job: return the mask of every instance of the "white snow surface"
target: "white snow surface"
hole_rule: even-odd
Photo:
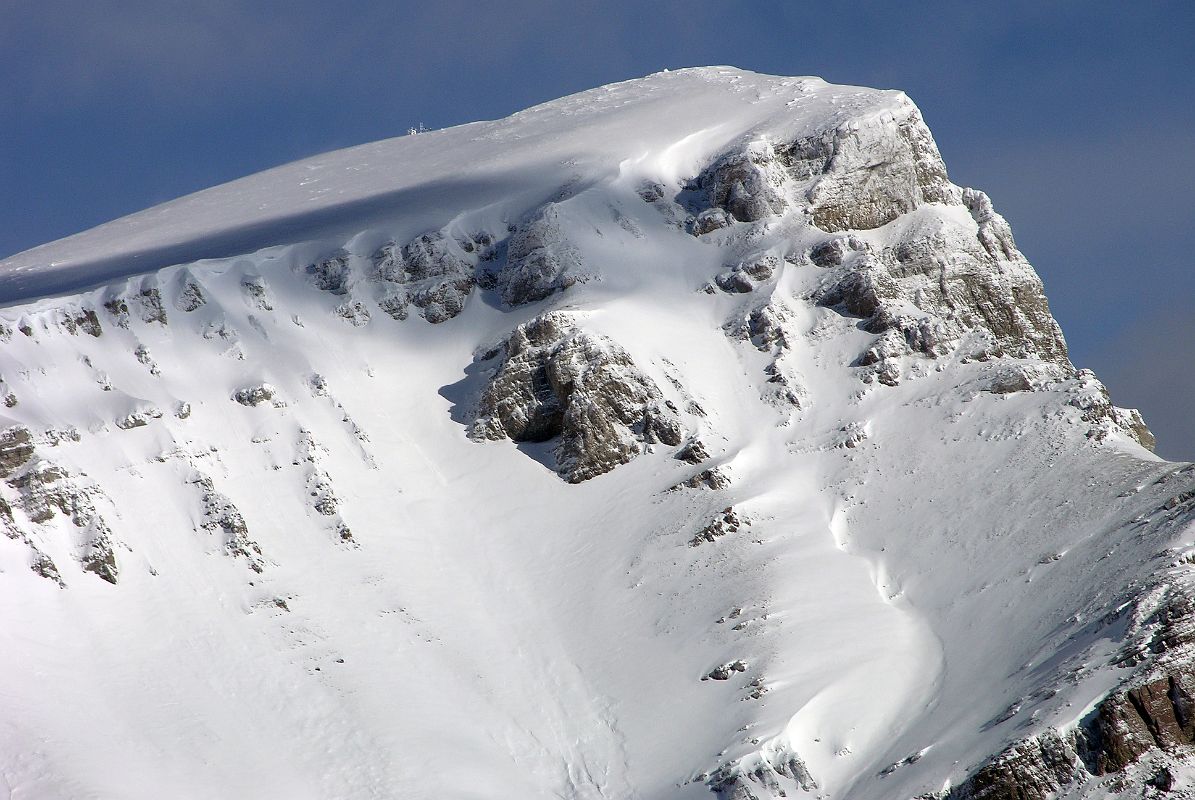
[[[1122,610],[1161,579],[1182,580],[1194,530],[1160,512],[1184,466],[1161,462],[1119,432],[1094,440],[1072,400],[1078,379],[1060,378],[1032,390],[1000,394],[977,389],[989,365],[955,356],[910,361],[898,386],[862,383],[852,362],[872,339],[853,319],[809,301],[819,267],[787,262],[769,286],[744,295],[700,291],[726,264],[732,232],[694,238],[635,193],[645,180],[676,190],[727,149],[908,116],[915,109],[904,94],[714,68],[663,73],[578,94],[495,121],[378,142],[307,159],[183,198],[0,261],[0,319],[12,332],[0,348],[0,378],[19,401],[0,416],[33,432],[39,458],[64,468],[109,526],[121,575],[114,586],[78,566],[83,529],[66,514],[18,522],[60,571],[64,587],[31,571],[28,542],[0,536],[0,798],[708,798],[710,773],[796,753],[823,796],[867,800],[911,797],[955,785],[1011,742],[1049,726],[1071,726],[1128,673],[1112,665],[1127,632]],[[465,426],[486,374],[473,360],[529,318],[554,307],[622,346],[677,407],[732,483],[723,490],[668,489],[698,471],[661,445],[609,473],[573,486],[558,477],[543,445],[470,441]],[[550,200],[586,266],[586,279],[538,303],[510,308],[476,288],[459,316],[439,324],[389,318],[366,291],[337,296],[313,288],[305,266],[340,251],[363,283],[376,248],[436,230],[499,236]],[[787,312],[788,364],[802,379],[800,408],[769,400],[765,354],[723,330],[764,294]],[[201,475],[240,512],[263,565],[259,574],[205,528]],[[792,214],[758,233],[763,251],[781,240],[798,249],[827,238]],[[688,541],[729,506],[750,523],[708,544]],[[95,308],[103,335],[68,334],[62,313]],[[931,204],[916,212],[975,230],[965,211]],[[231,400],[237,390],[269,383],[274,399],[251,407]],[[137,314],[146,288],[159,289],[167,322]],[[201,287],[207,303],[184,312],[179,295],[188,280]],[[357,326],[334,310],[354,298],[372,314]],[[880,248],[906,220],[858,234]],[[334,514],[313,510],[312,494],[335,493]],[[104,304],[123,297],[130,309],[124,328]],[[701,680],[717,666],[743,662],[728,680]],[[139,411],[148,424],[125,429],[115,423]]]

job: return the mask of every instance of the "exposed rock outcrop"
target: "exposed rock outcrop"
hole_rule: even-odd
[[[296,466],[303,466],[306,470],[306,490],[313,510],[327,519],[340,542],[353,542],[352,532],[339,513],[340,501],[333,488],[331,477],[323,465],[324,449],[316,441],[310,431],[304,429],[299,432],[296,456],[292,463]]]
[[[362,327],[368,324],[371,318],[371,314],[367,306],[362,302],[358,300],[352,300],[339,305],[334,309],[334,313],[348,322],[355,327]]]
[[[31,433],[27,428],[20,426],[13,426],[0,433],[0,478],[7,478],[34,457],[35,449]]]
[[[348,294],[351,274],[348,262],[349,257],[347,253],[340,253],[306,266],[304,271],[316,289],[336,295],[343,295]]]
[[[802,253],[747,255],[736,266],[716,276],[706,291],[749,293],[772,280],[784,260],[813,264],[825,272],[811,300],[862,320],[859,327],[877,337],[852,362],[863,382],[895,385],[917,373],[909,359],[938,359],[952,354],[966,360],[1037,360],[1051,366],[1054,382],[1075,376],[1060,329],[1050,312],[1039,277],[1017,249],[1010,230],[984,193],[951,185],[934,140],[915,109],[906,101],[900,111],[852,122],[787,142],[755,141],[720,155],[683,190],[678,199],[690,209],[689,232],[700,235],[739,224],[779,220],[802,212],[819,229],[835,234]],[[800,407],[805,396],[800,377],[782,359],[788,343],[771,332],[781,330],[774,298],[741,320],[730,321],[727,331],[777,355],[768,370],[775,397]],[[1153,439],[1136,412],[1114,408],[1104,397],[1094,397],[1084,408],[1098,439],[1115,429],[1151,448]],[[746,237],[718,239],[750,253],[754,228]],[[886,226],[883,243],[873,245],[862,232]],[[1012,390],[1030,391],[1049,381],[1011,383]],[[955,208],[950,214],[921,210],[930,203]],[[659,192],[648,195],[650,202],[660,203]]]
[[[141,320],[146,323],[152,323],[165,325],[169,322],[163,305],[160,291],[157,286],[149,285],[144,285],[131,299],[134,306],[138,311]]]
[[[113,584],[117,583],[119,571],[111,529],[96,508],[93,497],[101,494],[99,488],[53,463],[38,457],[30,432],[25,427],[12,427],[0,434],[0,477],[18,493],[17,504],[28,520],[38,525],[50,524],[59,514],[69,520],[74,528],[72,545],[82,568]],[[12,506],[0,497],[0,511],[8,536],[24,541],[31,549],[31,568],[43,576],[62,583],[58,569],[14,519]]]
[[[694,547],[709,543],[715,543],[720,537],[738,532],[741,526],[750,524],[749,520],[740,517],[733,507],[727,507],[715,517],[713,521],[703,527],[689,542],[689,546]]]
[[[718,666],[702,677],[702,680],[728,681],[735,673],[741,673],[747,671],[747,663],[741,660],[735,660]]]
[[[179,281],[178,290],[175,301],[175,307],[182,312],[189,313],[193,312],[206,304],[207,297],[200,283],[188,272],[184,271]]]
[[[222,547],[228,555],[245,559],[251,570],[260,573],[265,568],[260,546],[250,537],[248,527],[240,510],[227,496],[215,489],[214,484],[210,477],[198,473],[189,482],[199,490],[203,516],[197,527],[209,533],[219,533],[223,536]]]
[[[134,289],[127,288],[118,294],[110,294],[103,304],[117,326],[121,328],[129,328],[131,316],[134,311],[141,321],[150,324],[168,325],[168,319],[155,278],[146,278]],[[98,317],[97,316],[96,325],[98,329]]]
[[[635,458],[650,444],[680,445],[683,435],[676,409],[662,395],[655,383],[638,369],[625,351],[612,341],[578,329],[566,315],[554,311],[519,326],[503,344],[501,360],[481,398],[479,413],[470,430],[474,439],[510,439],[517,442],[544,442],[559,438],[554,451],[559,474],[574,484],[604,473]]]
[[[1178,751],[1195,743],[1195,671],[1181,671],[1166,675],[1110,697],[1100,705],[1095,727],[1097,734],[1095,752],[1097,773],[1117,772],[1130,765],[1154,748],[1167,752]]]
[[[159,409],[151,407],[147,407],[129,413],[115,420],[116,427],[122,430],[130,430],[148,425],[152,420],[159,419],[164,415]]]
[[[756,222],[781,213],[788,207],[782,189],[784,174],[779,171],[775,151],[765,143],[758,142],[741,151],[732,151],[722,156],[700,174],[691,185],[690,190],[704,195],[704,202],[710,207],[691,224],[691,232],[700,235],[724,227],[732,222]],[[719,215],[715,209],[720,210],[724,215]]]
[[[76,310],[64,309],[61,313],[61,325],[73,336],[80,332],[96,337],[102,336],[102,328],[95,310],[90,308]]]
[[[1073,743],[1051,731],[1010,747],[996,759],[974,774],[966,783],[950,792],[948,800],[1046,800],[1078,777],[1083,771]]]
[[[415,306],[429,323],[439,323],[457,316],[462,310],[475,285],[475,257],[481,245],[471,239],[462,243],[440,231],[425,233],[400,248],[394,241],[382,247],[373,256],[374,269],[379,280],[392,286],[380,301],[384,311],[396,319],[406,319],[408,304]],[[490,238],[486,235],[483,240],[488,244]]]
[[[127,302],[121,297],[117,296],[109,299],[104,302],[104,307],[112,317],[114,322],[118,327],[127,328],[129,324],[129,310]]]
[[[1190,758],[1195,740],[1195,675],[1190,670],[1167,675],[1106,698],[1076,731],[1062,734],[1051,729],[1013,745],[949,793],[946,800],[1047,800],[1071,789],[1082,786],[1104,776],[1128,770],[1155,772],[1159,765],[1145,765],[1146,756],[1154,755],[1163,772],[1171,765],[1169,759]]]
[[[967,332],[979,335],[971,346],[974,357],[1036,358],[1071,370],[1061,332],[1049,310],[1039,278],[1010,242],[993,256],[975,234],[956,225],[938,224],[926,227],[912,225],[896,245],[877,253],[848,237],[815,249],[810,258],[830,271],[814,299],[820,304],[863,319],[862,328],[887,337],[861,359],[862,366],[901,355],[912,354],[934,357],[953,351]]]
[[[887,116],[874,122],[843,126],[794,141],[777,149],[777,159],[796,181],[810,180],[805,194],[811,205],[813,223],[827,232],[875,229],[927,203],[956,203],[959,191],[949,183],[946,170],[931,134],[915,110],[911,110],[903,117]]]
[[[752,291],[760,284],[770,281],[777,273],[782,265],[781,259],[772,253],[756,254],[752,257],[739,263],[731,269],[715,277],[715,283],[718,288],[727,293],[747,293]]]
[[[529,220],[517,228],[508,241],[506,262],[497,277],[497,288],[502,299],[508,305],[515,306],[537,301],[574,284],[580,277],[581,259],[577,250],[568,240],[561,227],[559,207],[550,203]]]
[[[236,390],[231,398],[241,405],[253,407],[268,402],[276,406],[280,405],[281,401],[277,397],[277,389],[269,383],[261,383]]]
[[[689,196],[698,198],[689,227],[691,233],[700,236],[738,222],[757,222],[779,215],[796,202],[806,203],[813,224],[827,232],[878,228],[928,203],[959,204],[961,191],[951,184],[933,137],[911,104],[905,113],[840,126],[778,144],[759,141],[721,155],[689,185]]]
[[[758,752],[720,768],[708,777],[707,784],[719,800],[758,800],[761,791],[763,797],[787,797],[789,792],[815,793],[819,786],[804,761],[788,747],[771,744],[764,747]]]
[[[51,558],[44,553],[27,531],[23,529],[15,517],[12,505],[4,498],[0,496],[0,529],[9,538],[21,542],[28,548],[30,569],[41,576],[54,581],[60,586],[65,586],[57,567]],[[35,450],[30,432],[25,427],[12,427],[0,433],[0,478],[7,478],[33,459]]]
[[[247,301],[254,308],[264,311],[273,311],[274,307],[267,282],[261,276],[247,275],[242,279],[241,286]]]
[[[1090,425],[1088,437],[1100,442],[1114,432],[1122,433],[1152,451],[1157,442],[1137,409],[1127,409],[1114,406],[1106,388],[1090,370],[1079,370],[1075,375],[1076,386],[1068,403],[1081,411],[1081,419]]]
[[[703,489],[716,491],[727,488],[732,484],[729,478],[721,467],[713,467],[704,469],[681,481],[671,486],[667,491],[677,491],[683,489]]]
[[[803,379],[791,362],[790,354],[792,346],[785,324],[791,318],[791,311],[778,299],[774,297],[766,303],[752,309],[744,315],[732,319],[723,328],[727,335],[736,339],[749,341],[758,351],[772,355],[773,359],[765,368],[767,391],[762,395],[765,400],[799,409],[808,405],[808,395]]]

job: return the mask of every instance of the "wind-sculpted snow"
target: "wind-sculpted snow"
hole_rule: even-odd
[[[1141,415],[1116,407],[1094,374],[1073,367],[1037,276],[984,193],[952,185],[922,116],[903,94],[712,68],[665,73],[564,98],[506,118],[334,152],[209,190],[5,260],[0,271],[0,557],[0,785],[19,797],[243,797],[714,798],[1077,798],[1191,789],[1195,471],[1155,459]]]

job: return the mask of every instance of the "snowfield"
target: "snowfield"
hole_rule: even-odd
[[[967,778],[1018,741],[1083,732],[1110,692],[1180,669],[1187,642],[1166,638],[1195,560],[1195,469],[1155,458],[1139,415],[1112,406],[1094,375],[1072,368],[1033,271],[982,194],[950,185],[917,110],[903,94],[716,67],[663,73],[566,97],[509,117],[332,152],[194,194],[0,261],[0,499],[0,796],[20,798],[731,798],[802,796],[872,800],[970,794]],[[1090,767],[1116,731],[1109,727],[1044,789],[1093,798],[1138,788],[1164,766],[1180,790],[1195,779],[1166,741],[1115,769]]]

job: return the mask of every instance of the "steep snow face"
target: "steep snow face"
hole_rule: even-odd
[[[16,256],[0,264],[0,430],[0,719],[0,783],[13,797],[355,797],[701,798],[985,796],[1036,797],[1060,790],[1093,797],[1165,775],[1181,786],[1189,664],[1195,469],[1156,460],[1139,414],[1114,407],[1094,375],[1073,369],[1037,277],[984,194],[952,185],[918,110],[902,94],[713,68],[665,73],[564,98],[510,117],[336,152],[221,186]],[[1141,683],[1174,698],[1172,711],[1114,691]]]

